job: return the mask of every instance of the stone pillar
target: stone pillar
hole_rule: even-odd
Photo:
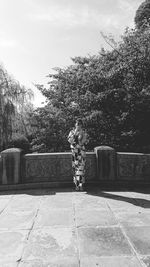
[[[12,148],[5,150],[1,152],[2,162],[2,184],[18,184],[21,180],[21,158],[22,150],[18,148]]]
[[[117,171],[117,163],[116,159],[117,159],[115,150],[112,148],[108,146],[98,146],[100,147],[96,147],[94,150],[96,154],[97,170],[97,179],[103,181],[114,180],[116,179]]]
[[[2,159],[0,154],[0,185],[2,182]]]

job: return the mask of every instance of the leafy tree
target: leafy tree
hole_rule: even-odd
[[[35,131],[33,135],[32,136],[32,149],[33,151],[46,152],[53,152],[65,150],[68,150],[68,146],[66,128],[66,120],[59,109],[48,104],[46,107],[40,108],[39,108],[33,113],[32,120],[34,123]]]
[[[137,29],[144,29],[148,26],[150,25],[150,0],[145,0],[139,7],[136,12],[135,19],[134,18]]]
[[[37,85],[37,87],[47,99],[47,105],[36,111],[36,119],[38,126],[42,130],[42,134],[37,127],[38,144],[43,142],[48,152],[52,150],[56,151],[68,149],[66,142],[66,137],[76,118],[81,117],[84,121],[89,134],[90,140],[88,147],[89,150],[98,145],[104,144],[112,146],[118,150],[131,151],[142,151],[150,152],[150,143],[149,139],[150,133],[150,125],[149,121],[150,115],[150,41],[149,12],[149,5],[150,1],[146,0],[139,8],[136,13],[135,21],[137,27],[134,29],[126,29],[122,36],[121,41],[117,44],[111,36],[106,36],[102,34],[105,39],[111,46],[111,50],[107,52],[104,48],[96,55],[84,57],[76,57],[72,59],[72,65],[65,68],[55,68],[55,73],[48,75],[49,80],[47,88],[42,85]]]
[[[150,46],[149,44],[150,32],[148,28],[143,32],[126,29],[121,42],[113,50],[109,51],[101,50],[98,55],[83,57],[76,57],[72,59],[73,64],[65,68],[55,68],[56,73],[48,75],[49,79],[49,88],[46,88],[42,85],[36,85],[47,98],[47,106],[38,110],[38,114],[37,119],[45,123],[50,122],[49,115],[53,117],[53,127],[49,128],[43,125],[42,138],[50,137],[45,143],[48,150],[53,147],[54,150],[62,150],[66,149],[66,137],[69,130],[77,117],[81,117],[84,121],[90,137],[90,141],[88,145],[89,150],[93,149],[96,145],[105,144],[115,147],[117,150],[134,151],[142,151],[143,147],[149,145],[149,138],[150,132],[149,121],[150,113],[149,109],[150,103],[150,92],[149,90],[150,78],[149,74],[150,70]],[[60,144],[55,138],[57,145],[53,146],[54,142],[51,133],[59,135]],[[55,128],[56,124],[61,131],[61,135]],[[45,116],[43,112],[48,112],[49,116]]]
[[[30,98],[32,94],[31,90],[27,89],[23,86],[20,85],[14,78],[10,76],[4,68],[3,66],[0,66],[0,151],[8,146],[9,142],[13,136],[15,136],[18,131],[19,133],[20,125],[24,125],[25,126],[25,113],[27,117],[27,112],[25,112],[25,108],[30,101]],[[27,133],[25,127],[22,133],[28,134]]]

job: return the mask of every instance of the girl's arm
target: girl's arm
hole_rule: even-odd
[[[71,145],[72,144],[75,142],[75,137],[74,132],[75,131],[71,130],[68,136],[68,141]]]

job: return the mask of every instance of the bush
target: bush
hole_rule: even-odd
[[[31,152],[30,148],[30,144],[28,140],[25,136],[18,136],[20,137],[16,137],[12,139],[9,145],[10,148],[13,147],[22,149],[24,154]]]

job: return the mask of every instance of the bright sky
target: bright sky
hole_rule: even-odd
[[[39,106],[43,100],[41,95],[32,84],[37,83],[47,83],[46,75],[52,72],[52,67],[62,67],[71,64],[71,57],[78,56],[82,56],[90,54],[95,54],[103,47],[107,47],[105,42],[101,36],[100,30],[107,34],[112,33],[117,40],[127,26],[134,27],[134,18],[136,10],[144,0],[57,0],[0,0],[0,60],[8,71],[12,75],[23,84],[28,86],[34,90],[35,94],[34,105]]]

